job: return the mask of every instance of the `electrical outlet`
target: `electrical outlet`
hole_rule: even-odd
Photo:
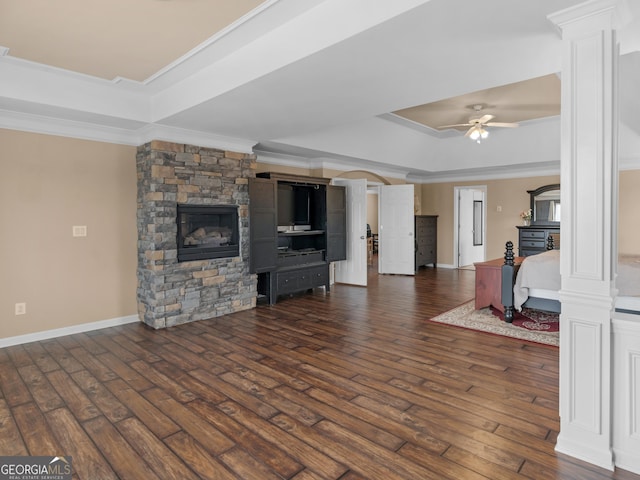
[[[500,205],[498,205],[496,209],[497,212],[501,212],[502,210],[502,206]]]
[[[73,237],[86,237],[87,235],[87,227],[85,226],[74,226],[72,227]]]
[[[26,303],[16,303],[15,306],[15,315],[22,315],[26,314]]]

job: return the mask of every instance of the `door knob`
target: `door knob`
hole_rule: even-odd
[[[359,238],[364,239],[365,239],[365,236],[362,236]]]

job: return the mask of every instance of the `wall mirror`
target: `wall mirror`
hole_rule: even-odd
[[[559,225],[560,221],[561,206],[560,201],[560,184],[550,184],[526,192],[530,194],[530,206],[532,213],[532,224],[543,225]]]

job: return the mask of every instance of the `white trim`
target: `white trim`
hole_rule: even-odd
[[[280,1],[281,0],[268,0],[263,3],[239,18],[183,55],[179,58],[165,66],[157,72],[153,74],[141,83],[145,85],[149,85],[164,77],[169,73],[177,70],[188,62],[197,57],[208,49],[211,49],[223,39],[233,33],[238,33],[239,28]],[[116,83],[123,80],[129,80],[125,78],[117,77],[114,81]],[[177,76],[181,76],[180,71]]]
[[[251,154],[255,141],[183,129],[175,127],[157,124],[145,124],[134,121],[122,121],[126,126],[120,127],[38,115],[0,109],[0,128],[50,135],[123,145],[138,146],[153,140],[159,140],[168,142],[198,145],[204,147],[213,148]]]
[[[459,268],[452,264],[447,264],[437,263],[436,267],[439,268],[452,269],[456,269]]]
[[[11,130],[86,140],[116,144],[137,146],[141,144],[136,133],[130,129],[90,123],[82,121],[65,119],[0,109],[0,128]]]
[[[40,341],[63,336],[86,332],[138,322],[139,318],[138,315],[132,315],[121,317],[105,320],[81,324],[33,333],[4,338],[0,339],[0,348]]]
[[[460,268],[464,266],[459,264],[459,196],[461,190],[474,190],[482,192],[483,212],[482,226],[483,230],[483,252],[482,261],[486,261],[486,251],[487,209],[487,185],[475,185],[461,186],[454,186],[454,218],[453,259],[454,268]]]
[[[196,145],[203,147],[214,148],[224,150],[230,150],[235,152],[253,154],[253,146],[257,143],[253,140],[244,139],[190,130],[159,124],[150,124],[140,129],[137,133],[137,141],[139,146],[153,140],[161,140],[176,143],[180,143]]]
[[[552,161],[526,164],[522,165],[504,165],[489,167],[483,167],[472,169],[464,169],[424,173],[416,172],[408,175],[406,180],[419,184],[427,184],[457,182],[472,181],[481,181],[501,179],[520,178],[525,178],[533,176],[547,176],[560,174],[560,161]]]

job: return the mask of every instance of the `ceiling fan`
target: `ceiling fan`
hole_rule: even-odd
[[[465,136],[470,138],[480,144],[481,139],[485,139],[488,137],[489,133],[485,127],[501,127],[514,128],[520,125],[517,123],[491,122],[491,120],[496,116],[489,114],[485,114],[480,117],[471,117],[468,123],[462,124],[445,125],[437,128],[441,129],[443,128],[466,127],[470,127],[465,134]],[[472,107],[478,116],[484,106],[477,104]]]

